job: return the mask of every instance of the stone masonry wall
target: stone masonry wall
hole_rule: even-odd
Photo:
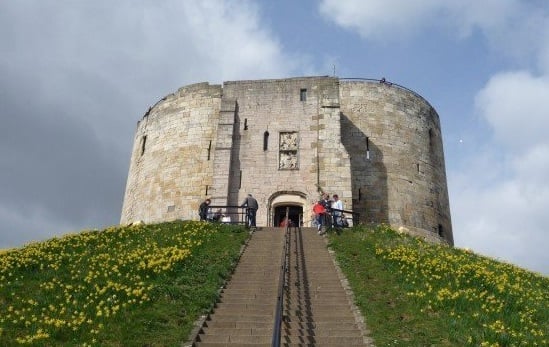
[[[346,135],[341,137],[347,149],[352,154],[353,210],[364,211],[360,218],[365,222],[386,222],[397,228],[402,226],[411,229],[422,229],[443,237],[451,244],[453,243],[441,134],[438,114],[425,100],[414,93],[386,83],[341,81],[341,96],[343,128]]]
[[[317,77],[275,80],[225,82],[223,98],[235,100],[238,106],[238,127],[235,145],[239,147],[234,169],[240,176],[241,185],[229,199],[238,203],[242,202],[248,193],[254,194],[260,205],[257,218],[258,225],[266,225],[270,217],[270,202],[275,194],[285,192],[289,194],[300,192],[311,202],[319,198],[318,185],[331,193],[338,193],[347,204],[351,203],[350,175],[350,168],[346,151],[340,142],[339,119],[339,84],[337,78]],[[298,169],[280,168],[280,156],[281,134],[295,133],[297,140],[297,163]],[[268,149],[264,150],[265,132],[268,132]],[[309,214],[310,205],[305,205],[304,214]]]
[[[217,127],[222,89],[220,85],[210,85],[206,83],[200,83],[182,88],[158,102],[138,124],[132,154],[121,220],[123,224],[138,220],[146,222],[154,222],[177,219],[197,219],[198,204],[207,196],[206,188],[212,184],[213,164],[212,156],[215,145]],[[210,150],[210,160],[207,159]]]
[[[310,214],[311,204],[318,199],[320,190],[339,195],[346,208],[360,213],[361,222],[389,223],[396,228],[436,238],[440,235],[452,245],[453,241],[439,116],[428,102],[415,93],[388,83],[342,80],[335,77],[304,77],[284,79],[224,82],[223,86],[202,83],[184,87],[160,101],[138,123],[131,160],[122,214],[121,223],[136,221],[153,222],[176,219],[198,219],[197,206],[207,197],[211,197],[214,205],[239,205],[250,192],[259,202],[257,225],[272,225],[274,206],[302,206],[305,217]]]

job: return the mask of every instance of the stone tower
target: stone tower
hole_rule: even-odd
[[[257,217],[258,225],[278,225],[283,209],[290,208],[292,216],[298,216],[305,225],[310,222],[311,205],[319,196],[319,190],[339,195],[345,209],[360,213],[360,222],[384,223],[429,237],[440,237],[453,245],[453,240],[440,124],[438,115],[432,106],[419,95],[403,87],[383,81],[329,77],[305,77],[299,78],[223,82],[222,86],[202,83],[186,86],[156,103],[138,123],[130,164],[121,220],[122,224],[137,220],[156,222],[177,219],[198,219],[197,206],[208,196],[214,205],[238,206],[249,192],[260,204]]]

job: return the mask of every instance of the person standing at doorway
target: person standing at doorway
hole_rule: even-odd
[[[253,194],[248,194],[241,206],[241,207],[245,207],[248,209],[246,210],[247,216],[247,225],[250,227],[255,228],[256,226],[256,215],[258,208],[258,203],[256,199],[251,195]]]

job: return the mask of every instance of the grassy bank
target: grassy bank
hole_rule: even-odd
[[[29,245],[23,248],[5,251],[0,256],[0,346],[22,345],[135,346],[177,346],[188,337],[194,321],[212,306],[220,285],[237,259],[241,246],[248,236],[244,230],[224,225],[195,222],[174,222],[161,224],[124,227],[114,227],[101,231],[84,232]]]
[[[377,346],[549,346],[549,278],[506,264],[462,250],[423,242],[418,239],[396,233],[386,226],[371,229],[356,228],[337,235],[330,235],[330,247],[336,251],[337,258],[353,289],[357,304],[363,312]]]
[[[224,225],[195,222],[176,222],[151,225],[113,228],[70,235],[0,253],[0,346],[26,345],[45,346],[178,346],[186,340],[196,319],[208,310],[216,299],[219,286],[228,275],[248,234],[244,230]],[[549,330],[549,279],[545,277],[462,250],[429,244],[381,226],[373,229],[359,227],[345,230],[341,235],[329,235],[330,244],[353,288],[357,304],[361,309],[377,346],[547,346]]]

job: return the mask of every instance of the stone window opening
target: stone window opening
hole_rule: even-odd
[[[147,135],[145,135],[142,137],[141,146],[141,157],[144,154],[146,146]]]
[[[208,195],[209,186],[207,184],[205,187],[205,196],[209,196]]]
[[[267,131],[264,132],[263,141],[263,151],[267,151],[268,149],[268,144],[269,132]]]
[[[175,210],[175,205],[169,205],[167,208],[167,212],[174,212]]]
[[[248,125],[247,118],[245,118],[244,121],[244,130],[248,130]]]
[[[440,223],[438,226],[438,236],[442,238],[444,238],[444,232],[443,227]]]
[[[300,90],[300,101],[302,101],[302,102],[307,100],[307,89],[303,88],[301,89]]]
[[[210,139],[209,144],[207,151],[208,151],[207,158],[208,162],[210,160],[211,154],[212,141]]]
[[[370,138],[366,137],[366,159],[369,160],[370,160],[370,156],[369,143],[369,139]]]

